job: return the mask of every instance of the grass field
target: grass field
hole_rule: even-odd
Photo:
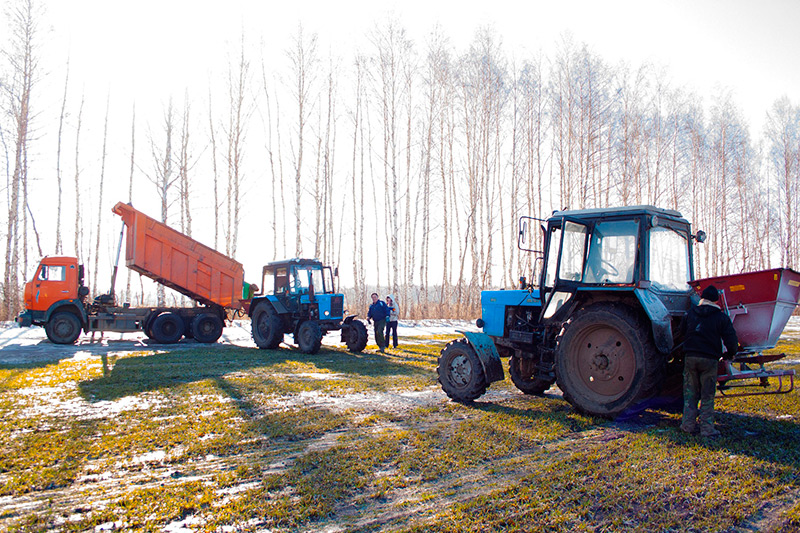
[[[328,348],[313,356],[285,348],[273,352],[223,345],[163,352],[136,352],[122,355],[75,357],[48,364],[0,366],[0,528],[12,531],[71,530],[222,531],[800,531],[800,397],[796,391],[786,395],[719,400],[717,422],[724,436],[711,441],[678,432],[679,415],[652,409],[630,420],[613,422],[579,415],[552,389],[544,398],[521,395],[508,381],[493,384],[486,395],[469,407],[449,402],[436,384],[436,358],[445,339],[427,338],[383,356],[372,352],[356,355]],[[799,357],[800,344],[785,344],[778,348]]]

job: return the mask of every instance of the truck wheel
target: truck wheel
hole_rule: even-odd
[[[215,343],[220,337],[223,330],[223,322],[217,314],[211,313],[204,313],[197,316],[193,319],[191,329],[193,333],[195,340],[201,343]]]
[[[438,361],[437,372],[439,376],[438,380],[447,396],[455,401],[464,403],[470,402],[484,394],[488,385],[480,359],[472,346],[464,338],[449,342],[442,351]]]
[[[527,359],[523,360],[518,357],[511,357],[509,363],[509,371],[512,381],[517,388],[525,394],[534,395],[541,395],[552,385],[552,380],[546,380],[533,377],[533,372],[535,369],[535,362]]]
[[[359,320],[353,320],[349,325],[349,330],[346,336],[346,344],[350,352],[355,353],[359,353],[363,351],[367,344],[368,340],[368,336],[367,329],[363,322]]]
[[[657,393],[663,377],[665,358],[657,350],[653,342],[649,324],[627,307],[609,304],[596,304],[580,311],[566,324],[558,341],[556,356],[556,377],[565,399],[579,411],[592,415],[612,418],[629,409],[637,407],[641,402]]]
[[[282,320],[265,304],[261,304],[255,311],[252,317],[251,325],[253,340],[260,349],[274,349],[278,347],[283,338]]]
[[[169,312],[163,312],[156,317],[151,326],[151,331],[156,342],[164,344],[173,344],[178,342],[184,334],[184,324],[182,318],[175,313]]]
[[[67,311],[61,311],[53,314],[45,326],[46,335],[51,342],[58,344],[73,344],[77,339],[81,332],[81,326],[80,321],[76,315]]]
[[[307,320],[300,325],[296,337],[296,341],[302,352],[309,354],[314,354],[318,352],[321,346],[322,333],[318,323],[311,320]]]

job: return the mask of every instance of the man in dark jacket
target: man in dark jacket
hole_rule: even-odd
[[[386,325],[386,319],[390,316],[390,311],[387,305],[384,301],[380,300],[377,293],[372,293],[371,298],[373,303],[370,305],[367,317],[369,321],[373,321],[374,325],[374,333],[377,344],[381,353],[385,353],[385,346],[384,329]]]
[[[721,357],[732,359],[738,350],[738,339],[730,319],[716,303],[720,297],[716,286],[710,285],[703,290],[699,304],[688,311],[685,324],[686,332],[684,343],[685,362],[684,369],[684,406],[681,430],[692,434],[697,428],[699,417],[700,434],[705,437],[717,437],[720,433],[714,426],[714,399],[716,391],[718,364]],[[722,349],[723,342],[727,351],[723,356]]]

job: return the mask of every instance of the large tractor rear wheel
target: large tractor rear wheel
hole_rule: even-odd
[[[73,344],[77,339],[81,332],[81,324],[79,318],[74,314],[68,311],[61,311],[53,314],[45,326],[45,331],[47,336],[50,341],[56,344]]]
[[[349,324],[348,332],[345,334],[348,350],[353,353],[358,353],[364,350],[368,341],[368,335],[366,326],[359,320],[353,320]]]
[[[305,320],[299,327],[296,336],[296,341],[302,352],[309,354],[314,354],[318,352],[321,346],[322,333],[319,324],[312,320]]]
[[[255,343],[261,349],[274,349],[278,347],[283,338],[283,331],[282,322],[279,316],[275,314],[268,304],[261,304],[255,311],[252,316],[252,335]]]
[[[533,377],[535,371],[536,361],[511,356],[509,363],[509,371],[512,381],[517,388],[525,394],[534,395],[542,395],[552,384],[552,380],[546,380]]]
[[[458,339],[448,343],[442,351],[438,361],[437,373],[439,377],[438,379],[446,395],[456,402],[467,403],[472,401],[484,394],[488,385],[480,359],[472,346],[464,339]]]
[[[556,372],[557,382],[566,399],[579,411],[592,415],[613,418],[627,410],[640,407],[643,401],[657,393],[663,378],[665,357],[656,350],[653,340],[650,325],[630,308],[616,304],[597,304],[578,310],[565,326],[559,339],[556,356]]]

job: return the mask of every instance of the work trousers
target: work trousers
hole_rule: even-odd
[[[701,434],[714,430],[714,400],[716,391],[718,360],[709,358],[687,356],[684,363],[683,386],[684,405],[682,426],[686,428],[693,428],[699,422]]]
[[[392,333],[391,339],[393,342],[393,347],[397,349],[398,343],[398,336],[397,331],[398,321],[387,321],[386,323],[385,336],[386,346],[388,349],[390,338],[390,333]]]
[[[382,352],[385,348],[386,344],[384,334],[384,330],[386,326],[386,320],[384,319],[379,321],[377,320],[373,321],[374,327],[374,334],[377,346]]]

